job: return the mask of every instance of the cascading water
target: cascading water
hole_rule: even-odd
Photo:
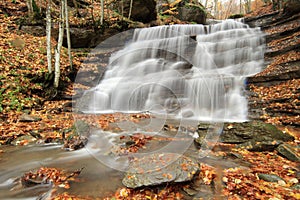
[[[156,113],[162,113],[173,114],[179,117],[221,121],[243,121],[247,119],[247,100],[243,93],[245,78],[259,72],[264,61],[264,37],[259,28],[251,28],[241,22],[230,20],[226,20],[218,24],[212,25],[183,25],[161,26],[135,30],[131,40],[123,49],[111,56],[108,66],[103,78],[97,86],[84,94],[77,106],[81,111],[91,113],[122,112],[133,112],[150,111]]]

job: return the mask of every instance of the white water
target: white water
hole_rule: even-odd
[[[119,112],[133,112],[150,111],[156,113],[174,114],[179,117],[220,121],[243,121],[247,119],[247,100],[244,94],[245,78],[260,72],[264,59],[264,37],[259,28],[250,28],[243,23],[232,20],[227,20],[215,25],[184,25],[162,26],[135,30],[131,42],[123,49],[111,56],[108,67],[103,78],[96,87],[85,93],[79,105],[79,110],[92,113]]]

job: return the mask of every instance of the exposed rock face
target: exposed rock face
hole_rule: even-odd
[[[44,26],[31,26],[23,25],[25,26],[21,26],[21,30],[26,33],[36,36],[40,36],[41,37],[46,35],[46,31]]]
[[[96,46],[106,39],[118,33],[120,31],[113,29],[106,29],[102,32],[93,30],[93,29],[82,28],[78,28],[72,27],[70,30],[71,48],[91,48]],[[58,36],[58,29],[56,28],[52,30],[52,37],[57,38]],[[63,45],[63,46],[67,47],[67,41],[66,34],[64,34]]]
[[[166,183],[175,182],[183,182],[192,180],[194,176],[199,170],[199,164],[190,158],[182,155],[170,153],[159,154],[157,153],[147,155],[141,158],[136,158],[130,165],[128,171],[125,176],[122,182],[127,187],[132,188],[136,188],[144,186],[151,186],[158,185]]]
[[[249,98],[249,117],[252,119],[264,119],[270,122],[286,125],[300,126],[299,115],[299,109],[298,109],[300,97],[299,81],[300,75],[300,61],[299,57],[300,45],[299,41],[300,35],[300,12],[299,8],[300,0],[288,0],[284,5],[284,12],[276,11],[268,14],[246,18],[245,22],[252,26],[258,26],[266,32],[266,41],[268,49],[265,54],[266,66],[267,69],[260,73],[252,77],[249,77],[247,81],[250,91],[248,94]]]
[[[259,178],[268,182],[273,182],[284,181],[282,178],[276,175],[272,174],[263,174],[262,173],[258,174],[258,176]]]
[[[241,144],[236,147],[247,149],[251,151],[273,151],[277,147],[284,142],[289,141],[293,141],[294,137],[288,134],[284,133],[271,124],[269,124],[259,121],[249,121],[251,122],[235,123],[225,123],[224,126],[223,131],[220,136],[219,141],[225,143]],[[208,126],[204,124],[199,128],[198,126],[198,131],[199,137],[194,140],[197,146],[205,145],[204,139],[206,134],[208,130]]]
[[[300,0],[289,0],[285,2],[284,7],[284,11],[283,9],[284,14],[289,15],[291,15],[296,14],[300,12]]]
[[[142,23],[147,23],[151,21],[156,19],[156,1],[152,0],[133,0],[131,15],[130,19],[137,21],[144,22]],[[122,9],[123,10],[123,14],[126,18],[127,17],[129,16],[130,4],[130,0],[125,0],[123,1],[119,1],[119,3],[117,5],[117,9],[119,13],[122,13]]]
[[[225,123],[223,132],[220,137],[220,141],[227,143],[241,143],[246,142],[253,139],[260,141],[265,140],[263,141],[272,140],[291,141],[294,139],[293,136],[284,133],[271,124],[269,124],[259,121],[249,121],[251,122],[237,123]]]
[[[288,159],[292,161],[299,162],[300,162],[300,158],[297,154],[293,147],[287,144],[282,144],[275,149],[277,150],[279,154]]]
[[[182,21],[193,22],[200,24],[205,24],[206,20],[206,14],[204,9],[201,4],[194,1],[191,3],[187,0],[175,1],[159,0],[158,3],[158,10],[160,10],[162,15],[172,15]]]
[[[87,47],[94,46],[92,43],[93,38],[96,38],[97,34],[91,29],[92,30],[87,30],[79,28],[70,28],[70,34],[71,44],[72,48],[82,48]],[[66,37],[64,39],[64,46],[67,46],[67,42]],[[63,35],[65,36],[67,35]]]
[[[204,11],[199,7],[195,5],[193,6],[188,6],[184,5],[184,6],[178,8],[178,13],[177,18],[181,20],[191,22],[195,22],[199,24],[204,24],[206,19],[206,15]]]

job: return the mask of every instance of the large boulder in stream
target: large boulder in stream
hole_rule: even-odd
[[[181,155],[173,153],[157,153],[147,155],[141,158],[136,158],[132,161],[126,174],[122,182],[126,187],[132,188],[136,188],[144,186],[151,186],[158,185],[166,183],[175,182],[183,182],[192,180],[195,174],[197,174],[199,170],[199,164],[191,158]]]

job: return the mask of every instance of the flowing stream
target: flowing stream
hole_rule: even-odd
[[[92,113],[123,112],[137,112],[146,111],[169,114],[181,118],[191,118],[199,120],[220,121],[247,121],[247,99],[244,93],[244,89],[246,77],[259,73],[264,62],[264,53],[265,47],[263,34],[259,28],[251,28],[241,22],[232,20],[226,20],[214,25],[183,25],[161,26],[149,28],[137,29],[133,32],[132,36],[123,49],[112,55],[104,75],[97,86],[85,93],[80,102],[76,106],[80,111]]]

